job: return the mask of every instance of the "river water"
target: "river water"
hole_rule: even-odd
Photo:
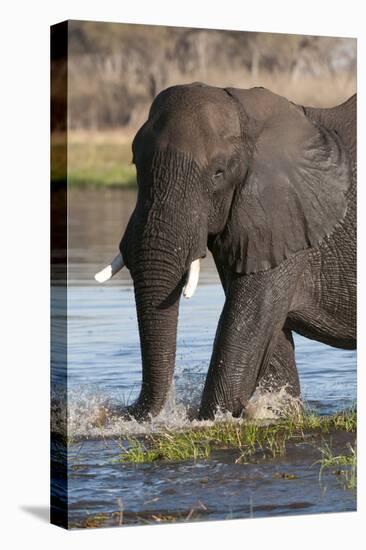
[[[177,359],[173,390],[168,404],[157,420],[142,425],[113,418],[100,424],[101,409],[110,404],[125,404],[135,400],[140,388],[141,362],[132,281],[126,269],[104,286],[94,282],[94,274],[115,256],[119,241],[135,203],[135,191],[119,189],[73,189],[69,194],[68,321],[68,432],[70,442],[68,455],[69,477],[68,486],[70,527],[93,526],[92,518],[105,516],[110,524],[131,523],[160,522],[174,518],[178,520],[213,519],[354,510],[356,506],[356,493],[344,489],[334,476],[327,475],[323,484],[319,484],[319,468],[311,466],[317,460],[313,448],[293,449],[289,457],[257,464],[237,464],[230,452],[216,454],[208,461],[139,465],[121,464],[117,462],[121,437],[166,428],[177,429],[190,424],[186,414],[187,408],[198,406],[212,349],[213,340],[224,297],[212,258],[208,256],[203,262],[199,286],[193,299],[181,301],[178,331]],[[307,406],[323,414],[329,414],[354,405],[356,400],[356,352],[331,348],[295,335],[296,357],[300,376],[303,400]],[[61,399],[56,390],[64,369],[55,353],[52,373],[55,399]],[[296,476],[290,481],[285,481],[278,475],[285,471]],[[263,411],[259,406],[255,414],[260,416]],[[58,419],[53,418],[56,431]],[[335,447],[343,443],[334,441]]]

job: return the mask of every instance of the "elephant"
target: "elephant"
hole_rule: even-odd
[[[191,298],[198,283],[200,262],[210,249],[226,296],[218,324],[198,415],[199,419],[213,419],[218,410],[231,413],[234,418],[244,415],[248,403],[258,385],[275,389],[286,385],[292,395],[300,396],[300,385],[295,359],[293,332],[338,348],[352,349],[356,348],[356,94],[333,108],[313,108],[299,105],[262,87],[248,89],[220,88],[197,82],[188,85],[175,85],[160,92],[152,103],[147,120],[135,135],[132,146],[133,162],[136,166],[138,191],[137,202],[121,241],[116,259],[94,277],[102,283],[126,265],[133,279],[142,358],[142,384],[139,398],[124,411],[139,422],[157,415],[164,407],[172,381],[175,364],[178,313],[181,294]]]

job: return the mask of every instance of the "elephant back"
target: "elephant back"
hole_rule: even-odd
[[[346,102],[332,108],[322,108],[303,107],[306,114],[312,121],[325,127],[330,130],[336,131],[341,138],[350,155],[352,166],[356,166],[357,156],[357,133],[356,129],[357,121],[357,94],[353,94]]]

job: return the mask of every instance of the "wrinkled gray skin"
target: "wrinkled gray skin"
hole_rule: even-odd
[[[218,408],[240,416],[258,384],[274,388],[288,384],[293,394],[298,396],[300,389],[294,354],[292,331],[336,347],[354,349],[356,344],[356,247],[355,234],[356,96],[336,108],[326,109],[303,108],[260,87],[248,90],[215,88],[196,83],[168,88],[154,99],[147,121],[138,132],[133,143],[133,160],[137,167],[138,197],[136,206],[120,245],[120,249],[134,282],[143,367],[142,389],[138,400],[127,409],[128,414],[141,420],[158,414],[164,406],[172,380],[175,363],[177,320],[181,292],[191,261],[205,256],[207,247],[212,251],[227,299],[219,321],[199,414],[200,418],[212,418]]]

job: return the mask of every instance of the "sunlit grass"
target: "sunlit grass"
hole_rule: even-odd
[[[352,447],[349,443],[348,446],[349,451],[348,454],[335,455],[329,442],[324,442],[322,447],[318,448],[321,454],[321,459],[315,464],[320,464],[319,479],[321,483],[324,470],[331,469],[333,474],[338,476],[346,489],[356,489],[357,483],[357,456],[356,447]]]
[[[67,147],[67,173],[68,183],[72,185],[109,185],[132,186],[136,184],[136,172],[135,167],[132,163],[131,141],[123,132],[119,138],[115,133],[69,132]],[[66,160],[64,142],[65,136],[52,136],[52,155],[51,176],[53,182],[65,179],[65,166]]]
[[[334,429],[347,431],[348,432],[352,432],[356,431],[357,425],[357,413],[355,408],[345,411],[343,411],[331,416],[320,416],[315,413],[308,413],[303,416],[303,423],[304,429],[316,429],[321,430],[322,433],[326,433]]]
[[[146,444],[136,438],[128,439],[128,446],[125,451],[120,454],[120,462],[146,463],[159,460],[172,461],[179,461],[205,459],[209,458],[210,452],[208,441],[198,441],[187,432],[179,433],[166,432],[158,436],[148,436]]]
[[[209,426],[198,427],[188,430],[147,435],[140,439],[136,438],[128,440],[127,445],[123,446],[119,459],[122,462],[141,463],[159,461],[173,461],[207,459],[215,449],[232,449],[238,451],[237,462],[244,462],[258,455],[273,458],[286,455],[286,442],[295,441],[302,441],[313,435],[327,434],[337,431],[355,432],[357,424],[356,410],[352,410],[334,415],[322,417],[317,415],[304,413],[275,422],[269,425],[264,425],[254,421],[230,422],[217,422]]]

